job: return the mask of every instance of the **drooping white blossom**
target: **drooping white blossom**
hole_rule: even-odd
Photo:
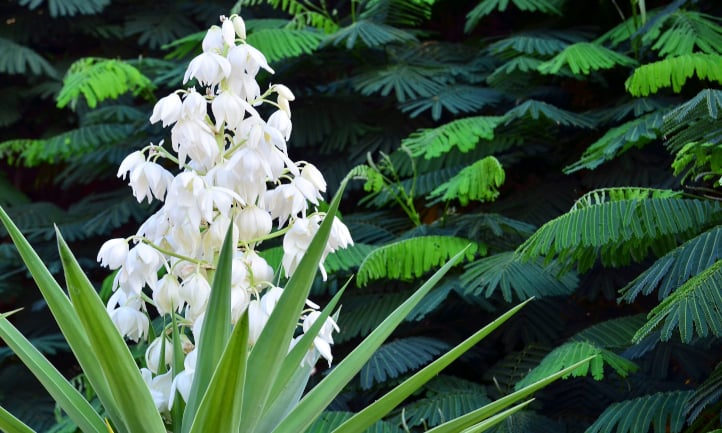
[[[250,346],[255,344],[284,291],[277,271],[258,253],[267,239],[283,237],[282,267],[286,277],[293,275],[326,214],[317,211],[327,187],[323,174],[309,161],[293,162],[286,147],[292,132],[291,104],[296,96],[286,85],[275,83],[263,91],[256,78],[258,73],[275,73],[261,52],[246,42],[245,22],[236,14],[209,29],[202,42],[202,53],[190,61],[182,80],[192,86],[174,91],[156,102],[149,122],[169,128],[170,144],[152,144],[125,157],[116,174],[128,182],[137,201],[162,201],[160,208],[141,225],[136,235],[125,239],[112,239],[103,244],[97,256],[101,265],[117,271],[113,283],[114,292],[107,303],[107,312],[123,337],[133,341],[148,339],[150,318],[147,302],[163,317],[166,328],[148,346],[142,375],[160,412],[167,413],[177,391],[187,401],[195,369],[196,347],[207,311],[213,277],[227,229],[232,229],[233,252],[231,278],[231,326],[248,313]],[[339,330],[332,318],[327,320],[315,338],[305,361],[313,364],[320,356],[332,363],[333,332]],[[172,377],[169,372],[158,374],[171,365],[170,315],[176,315],[185,355],[184,370]],[[353,244],[349,230],[335,217],[319,268],[326,279],[323,260],[333,251]],[[307,299],[307,307],[298,319],[301,332],[307,332],[320,313],[319,306]],[[267,118],[259,113],[272,113]]]

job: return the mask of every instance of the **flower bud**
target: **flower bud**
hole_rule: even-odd
[[[172,362],[173,352],[173,347],[171,341],[165,337],[158,337],[150,343],[145,354],[146,365],[151,372],[157,374],[160,368],[161,362],[163,362],[167,367]]]

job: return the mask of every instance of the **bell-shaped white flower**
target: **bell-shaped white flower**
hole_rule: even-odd
[[[266,286],[273,280],[274,273],[272,268],[265,259],[264,259],[253,250],[245,251],[243,258],[249,272],[249,279],[252,286],[258,288]]]
[[[229,19],[224,16],[221,17],[222,23],[221,30],[223,42],[229,46],[235,46],[236,31],[233,22]]]
[[[246,33],[246,28],[244,20],[238,15],[235,14],[231,16],[231,20],[235,29],[236,33],[240,39],[244,40],[247,38]]]
[[[146,197],[149,204],[153,197],[161,201],[165,200],[165,195],[169,184],[171,183],[173,176],[170,172],[158,164],[150,161],[146,161],[133,168],[130,172],[129,184],[133,190],[133,194],[140,204]]]
[[[270,73],[274,73],[274,70],[269,66],[265,57],[260,51],[248,44],[243,43],[230,49],[227,56],[228,60],[234,69],[239,72],[244,72],[254,77],[258,72],[261,67]]]
[[[259,300],[250,300],[248,307],[249,331],[248,342],[249,346],[254,346],[256,343],[268,319],[268,315],[262,310]]]
[[[173,347],[171,341],[166,337],[158,337],[152,341],[146,349],[145,356],[146,365],[151,372],[157,374],[160,369],[161,363],[168,367],[171,364],[173,355]]]
[[[292,130],[292,124],[290,119],[290,115],[284,110],[277,110],[269,117],[268,121],[268,125],[276,129],[282,133],[285,140],[289,140]]]
[[[209,28],[204,37],[201,45],[203,52],[212,52],[219,53],[223,50],[224,46],[224,38],[222,28],[214,25]]]
[[[153,125],[159,121],[161,121],[164,128],[178,121],[180,117],[182,108],[182,102],[180,97],[175,91],[157,101],[154,106],[150,121]]]
[[[136,296],[130,297],[124,290],[118,290],[110,297],[106,308],[112,321],[122,336],[127,338],[135,342],[145,338],[148,334],[149,320],[146,314],[141,311],[143,304],[141,299]]]
[[[214,99],[211,105],[213,114],[215,118],[215,129],[222,132],[221,126],[225,123],[228,129],[235,130],[239,127],[245,116],[246,108],[251,106],[242,98],[230,91],[221,91]]]
[[[152,294],[152,298],[156,308],[161,315],[171,314],[175,311],[181,311],[185,302],[180,291],[180,284],[176,276],[172,274],[165,274],[158,282],[155,289]]]
[[[202,53],[191,60],[183,79],[184,84],[192,78],[196,78],[201,85],[208,85],[210,86],[217,85],[231,73],[231,64],[226,58],[214,52],[207,51]]]
[[[129,246],[127,240],[120,238],[107,240],[101,247],[96,260],[101,263],[101,266],[107,267],[112,270],[117,269],[125,262],[129,252]]]
[[[285,235],[283,241],[283,246],[284,254],[282,260],[282,265],[287,277],[291,276],[298,266],[316,232],[318,231],[320,218],[316,215],[308,218],[299,218],[294,221],[290,229]],[[323,270],[322,263],[320,268]],[[324,280],[325,278],[325,269],[324,272]]]
[[[199,273],[195,273],[187,278],[181,283],[180,292],[181,295],[187,305],[185,317],[195,322],[199,315],[205,312],[211,289],[209,282],[204,276]]]
[[[328,317],[322,326],[319,332],[313,341],[315,347],[327,361],[330,368],[333,357],[330,346],[333,342],[332,334],[334,330],[338,333],[339,329],[335,321],[330,317]],[[303,325],[303,332],[306,333],[319,317],[321,313],[317,311],[312,311],[304,318]]]
[[[239,231],[239,239],[246,241],[251,241],[262,237],[270,233],[272,229],[272,218],[269,212],[256,206],[247,206],[236,213],[234,221]]]
[[[127,173],[133,170],[147,161],[144,155],[141,151],[134,151],[126,156],[121,163],[117,172],[117,177],[124,179],[126,178]]]
[[[141,368],[140,371],[142,377],[149,389],[155,405],[159,412],[165,414],[169,412],[171,405],[171,393],[173,381],[172,372],[170,371],[154,377],[153,372],[146,368]]]
[[[317,191],[324,192],[326,191],[327,184],[322,174],[313,164],[306,162],[301,170],[301,176],[305,179],[309,181]]]
[[[190,391],[196,366],[197,354],[197,349],[194,349],[187,354],[184,360],[184,370],[181,372],[173,379],[170,391],[169,407],[173,406],[176,390],[180,394],[183,400],[187,402],[190,394]]]

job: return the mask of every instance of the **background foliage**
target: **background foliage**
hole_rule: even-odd
[[[64,1],[3,3],[1,71],[6,102],[0,108],[0,201],[53,265],[51,229],[56,222],[101,287],[102,275],[93,262],[99,243],[115,230],[127,234],[149,210],[136,202],[114,175],[120,159],[131,150],[162,138],[146,121],[154,100],[165,95],[199,45],[202,29],[233,8],[241,7],[252,43],[267,54],[279,80],[294,90],[292,156],[318,164],[332,186],[354,166],[365,163],[364,178],[347,195],[341,211],[358,245],[328,258],[329,282],[316,284],[314,298],[322,301],[353,275],[340,318],[337,353],[372,329],[412,291],[418,279],[470,242],[466,263],[435,289],[343,394],[316,432],[341,421],[520,299],[537,298],[497,334],[465,356],[382,425],[384,431],[423,431],[594,353],[598,358],[538,395],[536,403],[495,429],[501,432],[710,432],[720,429],[722,294],[720,178],[722,174],[719,110],[722,105],[722,7],[712,0],[641,1],[487,0],[466,3],[447,0],[372,0],[325,2],[285,0],[246,0],[243,4],[178,2]],[[0,244],[0,303],[5,310],[25,304],[31,310],[19,317],[44,352],[62,351],[57,360],[72,375],[74,362],[62,354],[63,344],[44,323],[45,312],[8,244]],[[52,405],[43,412],[14,398],[16,414],[52,425]],[[0,352],[0,375],[22,381],[13,359]]]

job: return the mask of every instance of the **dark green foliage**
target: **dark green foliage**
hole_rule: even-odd
[[[370,389],[376,383],[381,383],[422,367],[450,348],[445,342],[425,337],[409,337],[388,342],[381,346],[374,354],[360,372],[360,385],[362,389]]]
[[[656,432],[668,431],[673,433],[682,431],[685,422],[684,411],[685,405],[690,396],[691,391],[674,391],[676,392],[659,393],[613,404],[606,409],[595,423],[585,431],[589,433],[609,433],[613,432],[630,433],[648,431],[651,427]]]

